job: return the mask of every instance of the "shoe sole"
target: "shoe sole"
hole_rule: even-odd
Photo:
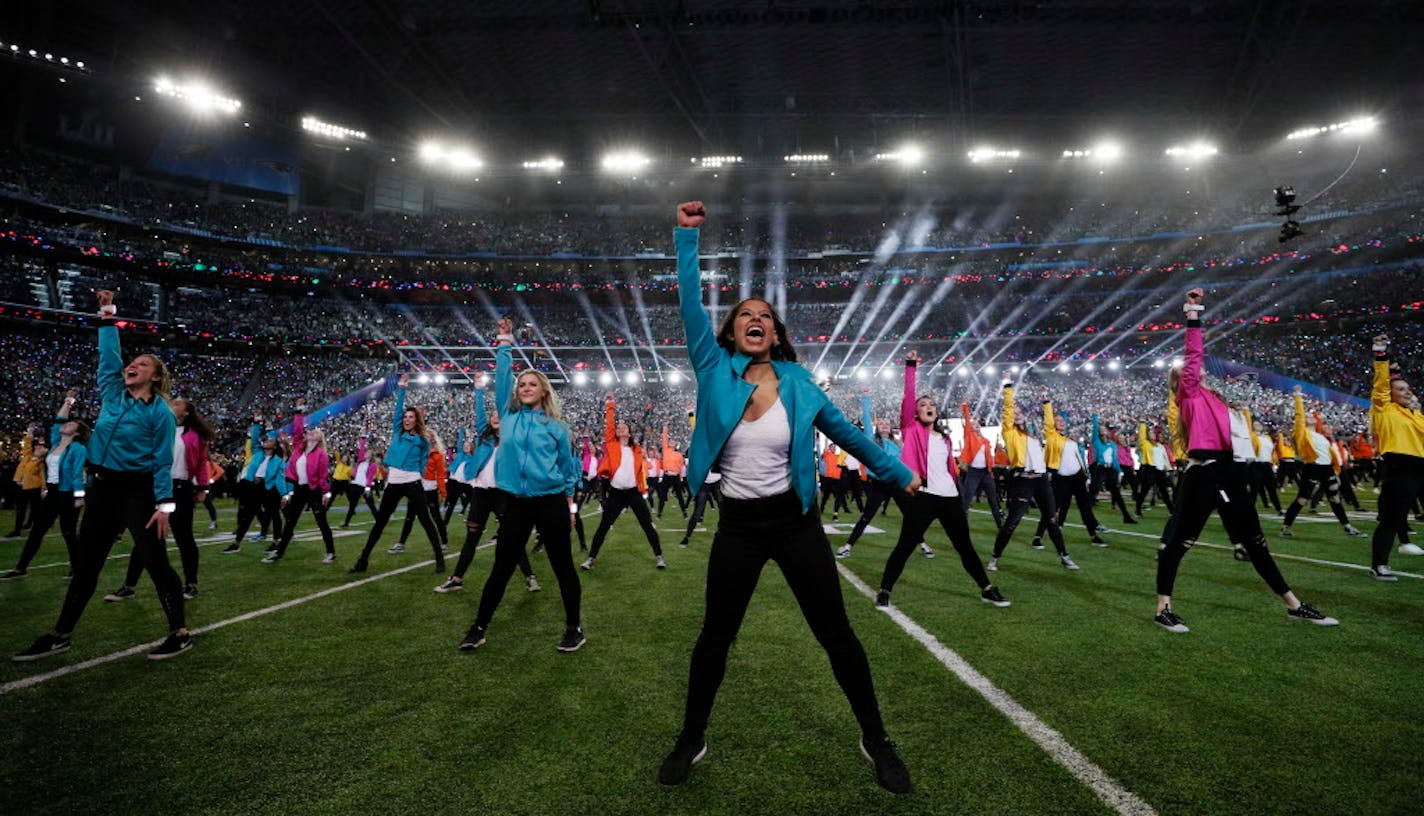
[[[166,660],[183,654],[192,650],[193,646],[190,640],[188,643],[176,651],[163,654],[149,653],[147,657],[149,661],[157,661]]]
[[[464,588],[462,584],[448,587],[444,586],[444,585],[434,588],[434,592],[444,594],[459,591],[463,591]]]
[[[1393,575],[1381,575],[1372,573],[1370,577],[1374,580],[1384,582],[1397,582],[1397,577]]]
[[[132,595],[128,596],[120,596],[109,594],[104,597],[103,601],[110,603],[114,603],[126,601],[133,597]]]
[[[483,646],[486,642],[486,638],[482,638],[474,643],[467,643],[463,642],[456,648],[461,651],[473,651]]]
[[[991,599],[981,597],[982,602],[998,608],[1006,608],[1011,606],[1011,602],[1007,600],[1000,601],[990,600]]]
[[[1338,620],[1329,618],[1322,620],[1308,618],[1304,618],[1288,615],[1288,619],[1301,622],[1315,624],[1313,625],[1328,627],[1340,625]]]
[[[706,757],[708,753],[708,748],[705,741],[702,749],[695,755],[689,764],[689,767],[696,765]],[[661,787],[668,788],[677,787],[686,782],[686,777],[682,780],[675,783],[668,783],[659,779],[657,784]]]
[[[556,647],[558,651],[567,653],[576,651],[582,648],[582,646],[586,644],[586,638],[581,638],[577,644],[570,647],[567,647],[561,644]]]
[[[54,655],[60,654],[69,651],[70,645],[66,645],[43,653],[32,655],[15,655],[11,658],[13,662],[32,662]]]
[[[1154,620],[1154,624],[1165,631],[1176,634],[1184,634],[1190,632],[1189,628],[1183,625],[1177,625],[1171,626],[1158,622]]]

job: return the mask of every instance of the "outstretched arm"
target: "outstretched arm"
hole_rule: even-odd
[[[698,253],[699,228],[707,216],[706,208],[700,200],[679,204],[677,208],[677,228],[674,235],[678,261],[679,304],[691,361],[696,371],[704,371],[720,362],[723,353],[716,341],[709,317],[703,307],[701,291],[702,287]]]

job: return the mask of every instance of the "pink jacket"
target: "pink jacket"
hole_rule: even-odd
[[[1200,324],[1195,325],[1191,321],[1186,330],[1186,353],[1177,392],[1177,397],[1181,420],[1187,430],[1187,450],[1220,451],[1231,452],[1230,422],[1228,408],[1222,400],[1202,386],[1203,336]]]
[[[928,479],[927,463],[929,434],[932,430],[920,423],[916,417],[916,381],[917,365],[908,363],[905,368],[904,387],[901,410],[901,423],[902,445],[899,457],[902,463],[923,481]],[[946,437],[945,441],[948,454],[947,468],[951,478],[957,482],[958,474],[951,440]]]
[[[330,492],[330,464],[328,455],[324,448],[318,448],[306,453],[304,433],[305,429],[304,414],[296,413],[293,418],[293,452],[288,461],[285,476],[294,489],[298,482],[297,461],[305,452],[307,457],[308,486],[322,494]]]
[[[182,434],[186,466],[191,479],[198,487],[203,488],[209,486],[211,481],[209,451],[207,442],[193,429],[185,429]]]

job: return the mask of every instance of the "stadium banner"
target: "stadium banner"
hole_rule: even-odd
[[[1262,386],[1289,393],[1299,384],[1303,393],[1308,398],[1363,407],[1371,405],[1368,399],[1357,397],[1307,382],[1287,377],[1277,373],[1212,356],[1207,356],[1205,363],[1207,371],[1215,377],[1231,377],[1252,376]]]
[[[317,426],[324,420],[346,414],[383,399],[394,393],[398,380],[398,375],[390,375],[350,393],[331,403],[306,414],[305,423],[307,427]],[[282,433],[290,434],[294,425],[289,420],[280,429]]]
[[[300,175],[300,158],[296,147],[269,140],[240,134],[220,134],[187,127],[168,128],[148,158],[148,169],[158,172],[291,196],[298,195]]]

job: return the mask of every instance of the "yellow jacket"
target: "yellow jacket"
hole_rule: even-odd
[[[1051,401],[1045,400],[1043,404],[1043,424],[1046,441],[1045,454],[1045,463],[1048,470],[1055,471],[1060,467],[1062,457],[1067,437],[1056,430],[1056,423]]]
[[[1424,458],[1424,415],[1392,402],[1389,372],[1389,363],[1387,359],[1375,359],[1372,385],[1370,420],[1373,433],[1377,440],[1376,452],[1381,455],[1388,453],[1401,454]]]
[[[1170,453],[1173,458],[1173,463],[1187,461],[1188,455],[1184,435],[1178,432],[1179,414],[1178,404],[1174,394],[1169,389],[1167,402],[1166,425],[1170,429],[1169,444]]]
[[[45,469],[43,459],[38,459],[33,456],[33,437],[28,433],[22,438],[21,459],[14,472],[13,480],[23,490],[43,489],[44,485]]]
[[[1276,436],[1276,453],[1277,461],[1297,459],[1295,448],[1291,444],[1285,437],[1283,432],[1278,432]]]
[[[1255,429],[1254,423],[1250,409],[1242,409],[1242,413],[1245,419],[1249,435],[1252,443],[1253,453],[1255,457],[1259,458],[1260,454],[1260,439]]]
[[[1012,384],[1006,384],[1003,389],[1001,428],[1001,436],[1010,468],[1024,468],[1026,463],[1027,443],[1027,434],[1013,425],[1015,407]]]
[[[336,451],[333,456],[335,464],[333,473],[331,479],[338,481],[350,481],[353,473],[353,469],[351,465],[347,463],[340,452]]]
[[[1318,453],[1313,446],[1307,425],[1303,396],[1299,394],[1294,394],[1295,415],[1293,433],[1293,439],[1298,456],[1306,464],[1314,463],[1318,457]]]

